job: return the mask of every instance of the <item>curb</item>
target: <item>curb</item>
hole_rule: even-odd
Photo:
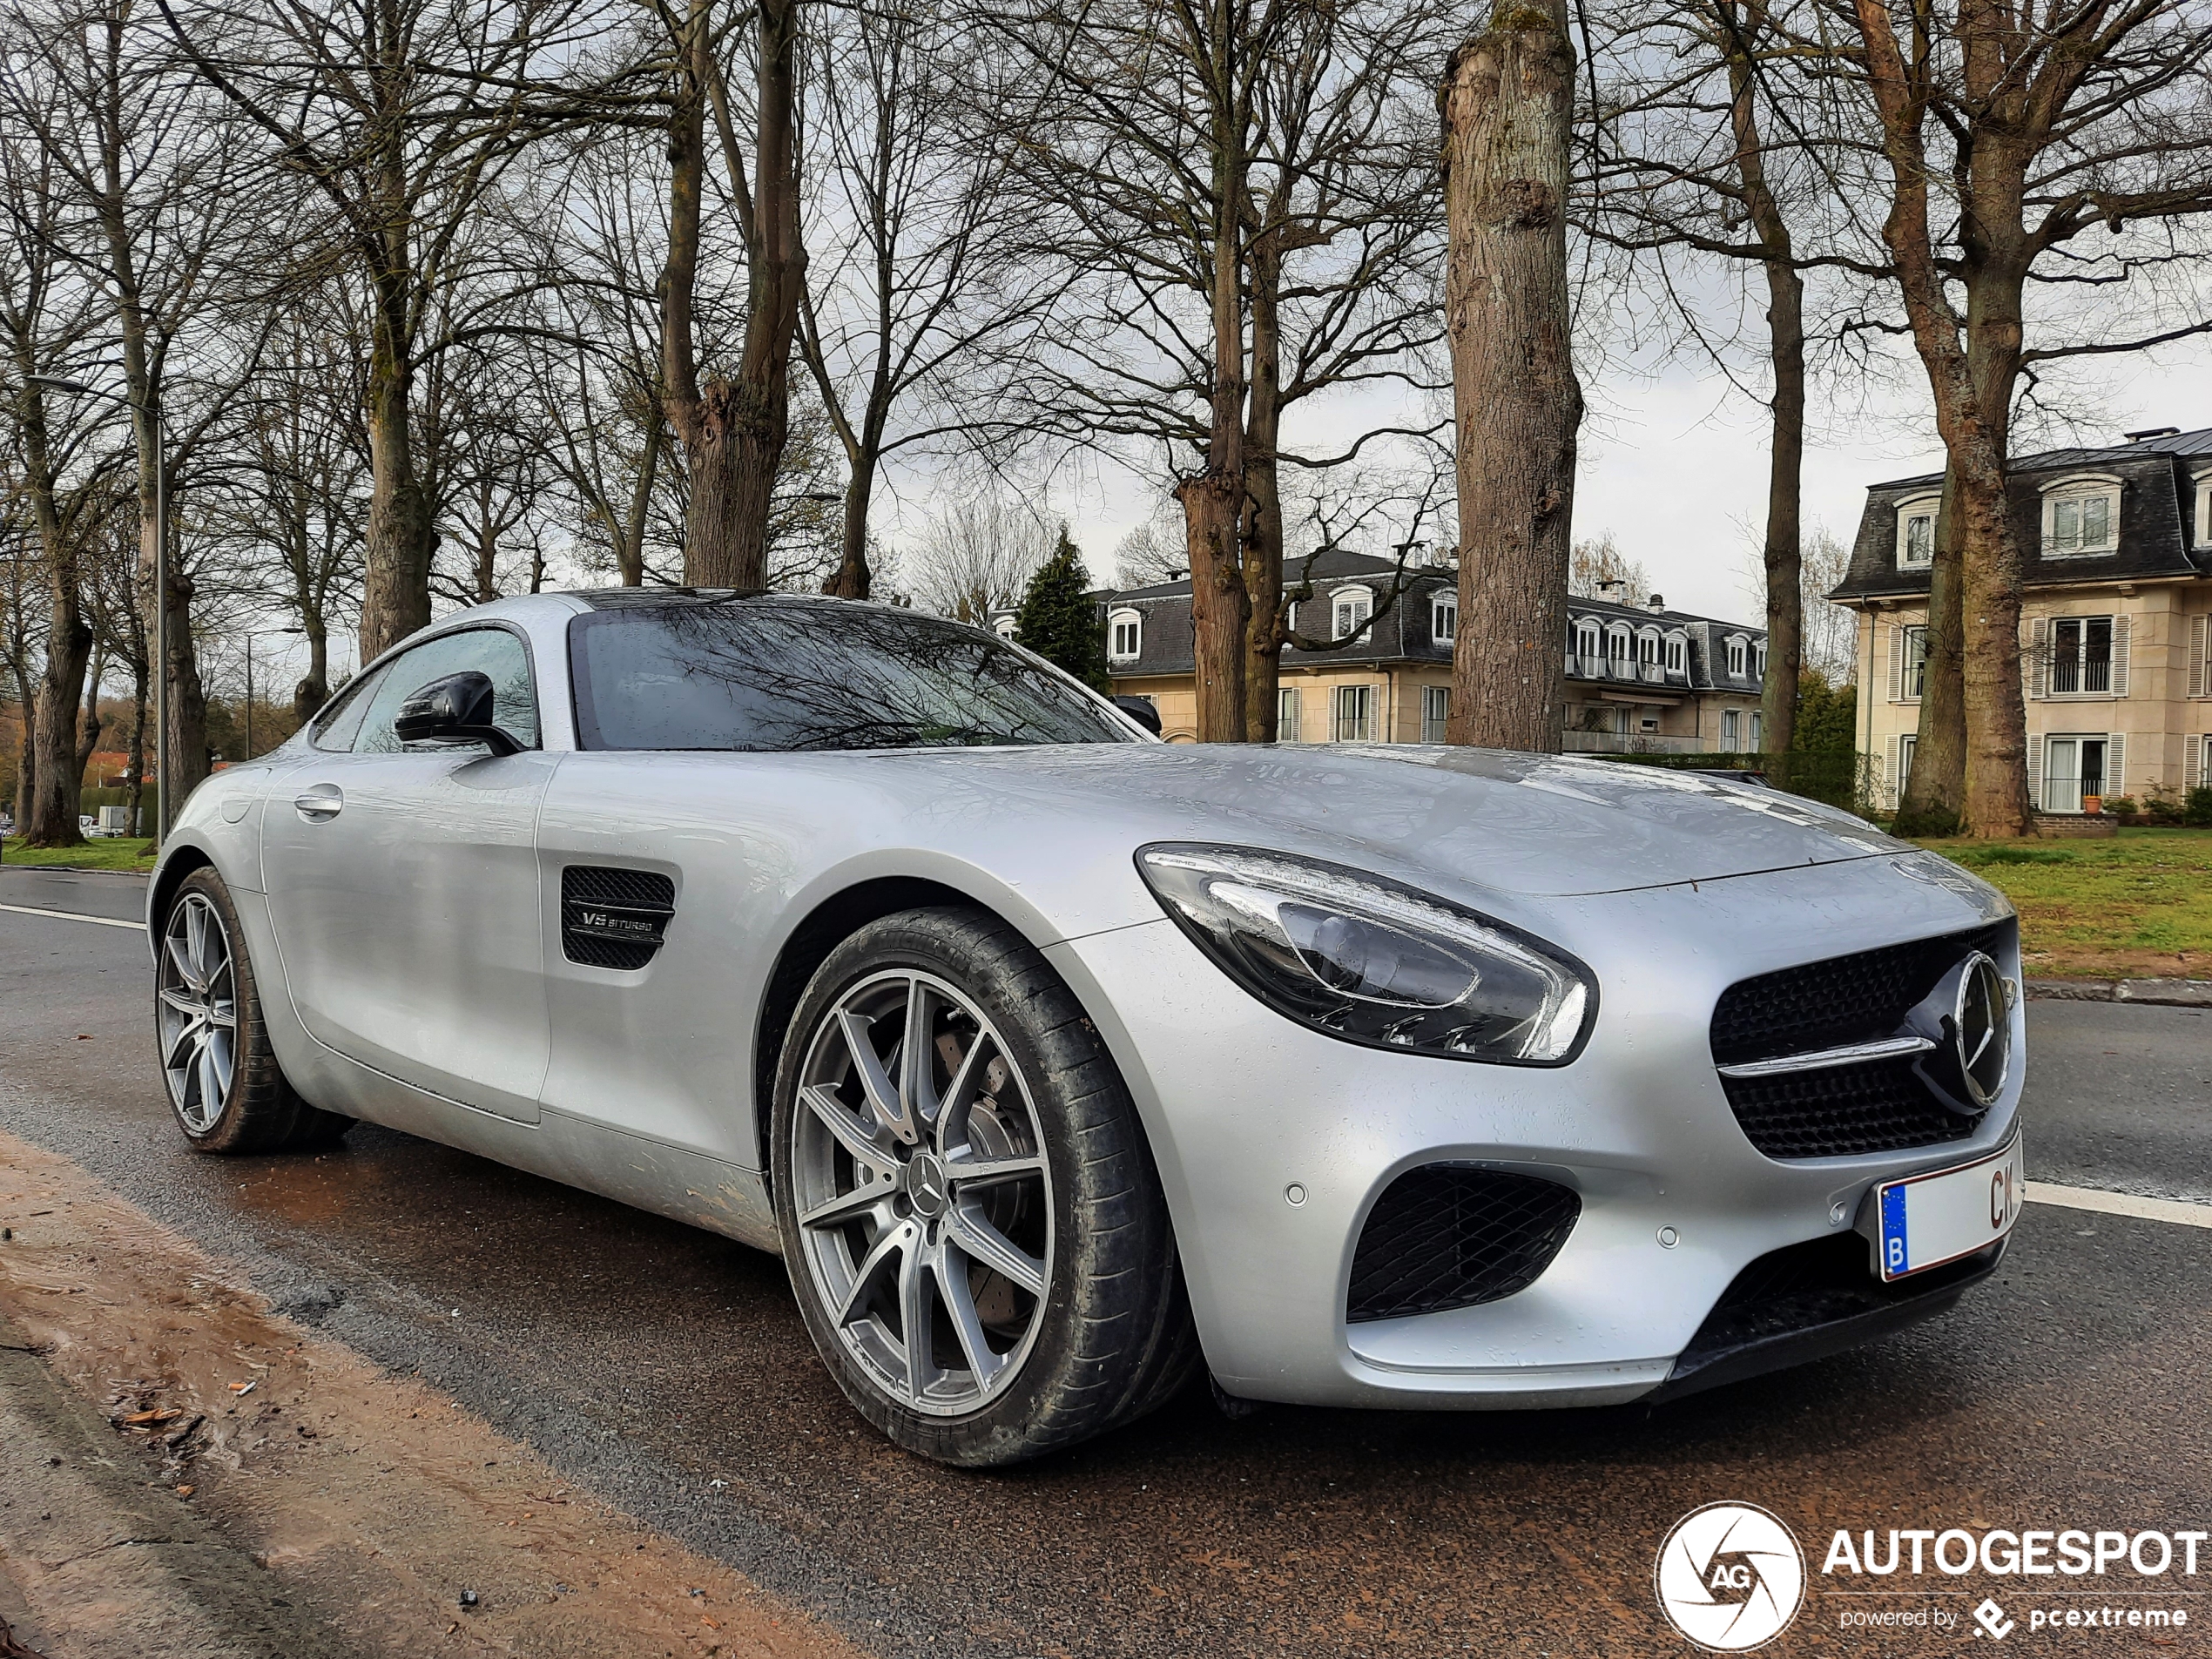
[[[2029,999],[2116,1002],[2212,1009],[2212,981],[2177,979],[2135,979],[2112,981],[2033,979],[2025,981],[2025,994]]]

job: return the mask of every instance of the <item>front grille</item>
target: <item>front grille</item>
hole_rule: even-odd
[[[1677,1360],[1677,1374],[1696,1369],[1717,1355],[1919,1299],[1986,1272],[2003,1247],[1997,1244],[1973,1256],[1887,1284],[1874,1274],[1868,1242],[1856,1232],[1841,1232],[1773,1251],[1749,1264],[1730,1284]]]
[[[663,943],[666,919],[673,914],[674,882],[664,874],[619,867],[570,866],[563,870],[563,941],[564,955],[577,965],[631,971],[650,964]],[[594,925],[593,917],[619,917],[617,925],[637,929],[636,938],[608,937],[606,925]]]
[[[1715,1063],[1726,1065],[1889,1037],[1896,1033],[1905,1016],[1967,952],[1979,949],[1994,955],[2004,941],[2008,925],[1885,948],[1781,970],[1740,981],[1722,993],[1710,1025]]]
[[[2000,953],[2011,923],[1999,927],[1880,948],[1757,976],[1728,988],[1717,1002],[1710,1034],[1715,1063],[1724,1066],[1895,1036],[1907,1015],[1970,950]],[[1918,1076],[1908,1055],[1798,1072],[1720,1079],[1731,1109],[1754,1148],[1777,1161],[1857,1156],[1941,1144],[1972,1136],[1979,1120],[1948,1109]]]
[[[1534,1282],[1557,1256],[1580,1214],[1580,1195],[1559,1184],[1527,1175],[1438,1163],[1410,1171],[1393,1181],[1379,1198],[1363,1229],[1352,1264],[1346,1320],[1358,1323],[1480,1305],[1515,1294]]]

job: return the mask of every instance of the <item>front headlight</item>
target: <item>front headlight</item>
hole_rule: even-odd
[[[1136,867],[1169,915],[1233,979],[1269,1007],[1335,1037],[1370,1045],[1499,1064],[1560,1065],[1578,1054],[1595,1013],[1597,985],[1582,963],[1518,930],[1419,891],[1336,866],[1278,853],[1197,845],[1156,844],[1138,850]]]

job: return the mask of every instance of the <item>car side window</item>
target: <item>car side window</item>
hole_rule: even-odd
[[[319,718],[309,739],[315,749],[342,753],[351,750],[370,705],[374,691],[381,678],[381,671],[358,678],[341,691],[334,705]]]
[[[409,650],[389,664],[370,699],[359,734],[352,746],[355,753],[395,753],[406,751],[393,727],[401,705],[428,684],[449,675],[472,670],[488,675],[495,689],[495,721],[523,748],[536,748],[538,743],[538,719],[528,655],[521,640],[502,629],[479,628],[443,635]]]

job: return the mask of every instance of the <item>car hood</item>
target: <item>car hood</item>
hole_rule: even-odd
[[[1137,840],[1210,840],[1448,875],[1474,887],[1532,895],[1569,896],[1667,886],[1913,850],[1846,813],[1775,791],[1664,767],[1478,749],[1421,745],[1208,745],[1150,744],[903,752],[878,758],[915,784],[925,773],[938,811],[958,813],[972,790],[988,798],[995,813],[1021,812],[1047,837],[1054,816],[1078,809],[1089,835],[1120,826]]]

